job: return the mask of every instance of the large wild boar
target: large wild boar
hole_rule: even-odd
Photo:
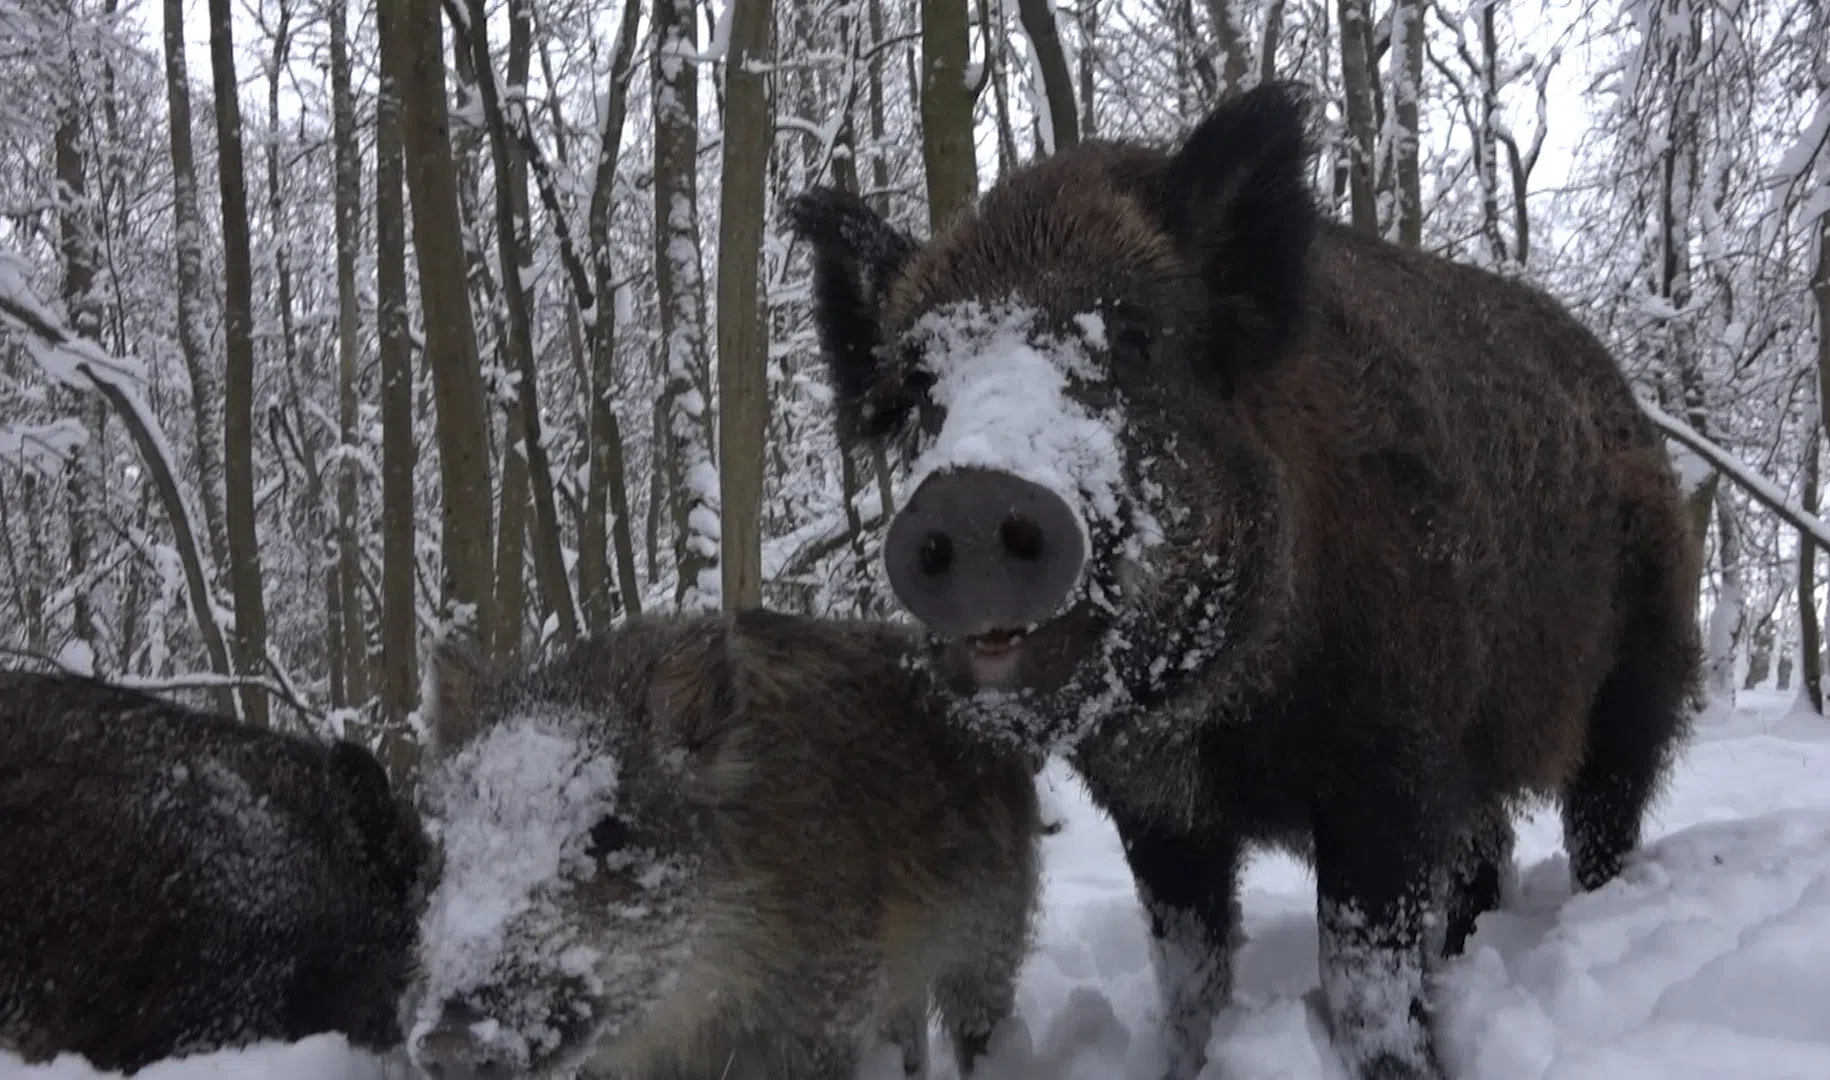
[[[857,198],[824,188],[796,197],[790,215],[813,249],[815,315],[846,442],[900,446],[912,457],[911,487],[883,542],[887,573],[900,603],[926,626],[963,718],[986,740],[1067,753],[1119,830],[1151,924],[1173,1077],[1192,1077],[1202,1064],[1212,1018],[1228,997],[1237,871],[1245,845],[1277,842],[1314,860],[1323,994],[1338,1046],[1356,1078],[1439,1076],[1424,997],[1427,966],[1460,948],[1477,915],[1497,904],[1518,799],[1560,798],[1574,880],[1592,889],[1617,873],[1689,722],[1698,651],[1692,596],[1698,559],[1666,452],[1605,347],[1553,301],[1529,287],[1319,220],[1307,184],[1302,93],[1270,84],[1220,106],[1173,149],[1093,141],[1011,173],[924,245],[897,231]]]
[[[945,720],[942,700],[914,669],[916,641],[887,626],[822,621],[754,611],[723,617],[642,618],[574,646],[538,668],[491,678],[465,650],[441,649],[433,672],[430,760],[423,793],[443,865],[422,929],[423,983],[415,989],[411,1054],[434,1080],[584,1075],[622,1080],[716,1077],[850,1080],[862,1052],[881,1035],[901,1046],[910,1073],[924,1070],[930,990],[964,1075],[1014,1008],[1015,977],[1027,952],[1038,883],[1039,808],[1030,762],[977,749]]]
[[[74,1052],[100,1068],[133,1072],[157,1060],[266,1040],[294,1041],[317,1033],[340,1032],[355,1046],[384,1053],[402,1044],[398,1008],[409,981],[427,843],[411,806],[396,798],[376,758],[354,743],[323,744],[188,709],[147,694],[76,676],[0,672],[0,1046],[32,1062]]]

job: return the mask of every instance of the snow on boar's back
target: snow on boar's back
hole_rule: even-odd
[[[1575,881],[1591,889],[1615,875],[1688,725],[1699,657],[1693,603],[1699,554],[1666,451],[1605,347],[1554,302],[1531,287],[1317,219],[1308,187],[1303,94],[1273,83],[1223,103],[1172,149],[1091,141],[1011,173],[924,245],[895,230],[858,198],[825,188],[796,197],[790,217],[813,251],[815,313],[844,439],[904,450],[913,473],[883,543],[887,574],[900,603],[925,625],[958,718],[987,744],[1067,752],[1118,828],[1151,920],[1175,1078],[1199,1072],[1213,1014],[1227,1000],[1237,872],[1244,847],[1270,840],[1312,856],[1317,874],[1323,993],[1337,1041],[1355,1077],[1437,1077],[1423,994],[1425,964],[1460,947],[1478,914],[1494,905],[1511,846],[1510,807],[1530,793],[1561,798]]]
[[[442,867],[422,927],[423,982],[414,988],[409,1052],[433,1080],[558,1076],[762,1076],[799,1080],[848,1080],[869,1040],[886,1036],[901,1046],[912,1071],[924,1065],[930,989],[964,1072],[984,1051],[993,1028],[1011,1013],[1038,888],[1039,809],[1030,762],[980,753],[947,726],[938,697],[912,667],[914,641],[890,627],[749,612],[717,617],[644,617],[578,644],[536,669],[493,676],[468,651],[443,649],[433,665],[430,761],[422,793]]]
[[[103,682],[73,676],[0,672],[0,1046],[34,1062],[72,1051],[102,1069],[132,1072],[157,1060],[266,1040],[290,1041],[336,1031],[364,1049],[381,1053],[401,1044],[398,1008],[408,983],[428,845],[412,807],[394,796],[381,766],[364,748],[266,731]]]

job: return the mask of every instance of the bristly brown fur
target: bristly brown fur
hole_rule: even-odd
[[[433,725],[475,738],[520,713],[584,715],[592,744],[614,748],[618,761],[617,814],[649,847],[696,857],[691,960],[667,983],[674,988],[600,1043],[565,1048],[607,1075],[737,1075],[753,1065],[782,1080],[844,1080],[864,1047],[854,1041],[872,1021],[900,1043],[911,1067],[924,1062],[929,994],[945,1020],[963,1071],[984,1052],[991,1030],[1014,1010],[1015,977],[1027,953],[1039,882],[1040,811],[1029,761],[983,753],[945,720],[945,702],[916,663],[920,646],[906,630],[875,623],[820,620],[753,610],[722,616],[644,616],[582,641],[534,670],[506,674],[463,695],[474,716],[433,715]],[[582,889],[564,903],[575,938],[615,951],[629,924],[614,924],[597,894]],[[559,995],[555,1007],[595,1016],[603,1008]],[[439,740],[450,755],[462,741]]]
[[[1315,856],[1326,987],[1344,1009],[1361,964],[1399,969],[1419,956],[1436,873],[1449,871],[1450,952],[1498,898],[1490,871],[1510,853],[1509,807],[1534,795],[1561,799],[1575,878],[1592,888],[1618,871],[1689,727],[1701,654],[1692,598],[1700,556],[1664,446],[1605,347],[1550,298],[1532,287],[1316,220],[1305,180],[1301,95],[1271,84],[1221,106],[1174,150],[1093,142],[1011,172],[953,227],[875,274],[890,283],[872,318],[825,324],[833,337],[867,334],[825,354],[834,379],[857,389],[844,400],[915,409],[925,388],[907,331],[921,317],[961,301],[1013,301],[1037,311],[1039,341],[1089,310],[1107,316],[1104,400],[1124,402],[1126,467],[1137,491],[1160,484],[1166,539],[1115,615],[1085,606],[1031,633],[1023,648],[1036,665],[1076,665],[1075,680],[1045,706],[1067,724],[1111,665],[1130,696],[1075,751],[1074,762],[1118,827],[1158,937],[1200,954],[1224,955],[1242,846],[1278,840]],[[1411,1016],[1336,1015],[1336,1034],[1357,1077],[1434,1077],[1439,1069],[1417,997]],[[1192,1076],[1226,977],[1172,989],[1165,1009],[1187,1038],[1171,1071]],[[1118,547],[1094,552],[1093,576],[1112,581]],[[818,258],[835,267],[869,257],[828,245]],[[1189,596],[1213,607],[1212,629],[1199,631]],[[1114,627],[1130,644],[1113,658],[1098,651]]]

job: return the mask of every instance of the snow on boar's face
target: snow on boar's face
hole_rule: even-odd
[[[1108,702],[1147,690],[1168,650],[1185,666],[1226,638],[1241,577],[1258,573],[1277,543],[1276,468],[1253,448],[1235,402],[1246,375],[1273,366],[1295,335],[1314,220],[1304,176],[1303,100],[1291,87],[1273,84],[1216,111],[1173,153],[1090,143],[1008,175],[971,211],[920,247],[856,197],[827,188],[802,194],[789,207],[794,228],[813,248],[815,316],[844,441],[899,445],[911,458],[910,476],[884,543],[885,570],[897,598],[936,638],[945,673],[956,689],[980,696]],[[1054,743],[1071,737],[1060,709],[1046,709],[1045,730],[1022,733]]]
[[[422,796],[440,851],[440,873],[421,927],[421,973],[413,993],[408,1047],[416,1064],[435,1080],[499,1080],[566,1075],[608,1045],[664,1023],[670,992],[691,960],[701,909],[707,806],[715,799],[722,757],[718,741],[668,722],[667,683],[653,679],[653,653],[633,640],[604,662],[617,670],[592,675],[593,686],[547,670],[492,683],[465,651],[443,647],[431,671],[431,758]]]

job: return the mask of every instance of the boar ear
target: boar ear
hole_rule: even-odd
[[[645,703],[654,737],[664,756],[670,751],[683,751],[689,790],[706,802],[719,803],[736,791],[747,773],[736,687],[728,644],[727,621],[719,618],[694,631],[659,661],[650,681]]]
[[[479,649],[464,637],[453,637],[433,644],[427,667],[427,685],[422,696],[427,711],[428,750],[436,757],[459,749],[475,734],[480,696],[489,676],[487,663]]]
[[[1261,85],[1215,109],[1185,140],[1163,174],[1159,195],[1165,228],[1200,269],[1210,298],[1211,328],[1220,355],[1228,357],[1227,380],[1274,363],[1297,327],[1306,299],[1308,258],[1318,223],[1306,174],[1308,154],[1305,126],[1308,105],[1304,91],[1295,84],[1275,82]]]
[[[795,234],[811,244],[813,269],[812,295],[814,320],[834,397],[841,438],[847,443],[875,434],[863,413],[863,402],[876,380],[881,309],[891,285],[916,249],[916,242],[892,226],[858,196],[830,187],[816,187],[793,198],[788,205],[788,219]]]
[[[339,739],[330,747],[330,778],[338,800],[360,839],[369,865],[393,893],[404,897],[411,891],[426,857],[426,842],[416,816],[395,797],[384,768],[372,753],[355,743]]]

